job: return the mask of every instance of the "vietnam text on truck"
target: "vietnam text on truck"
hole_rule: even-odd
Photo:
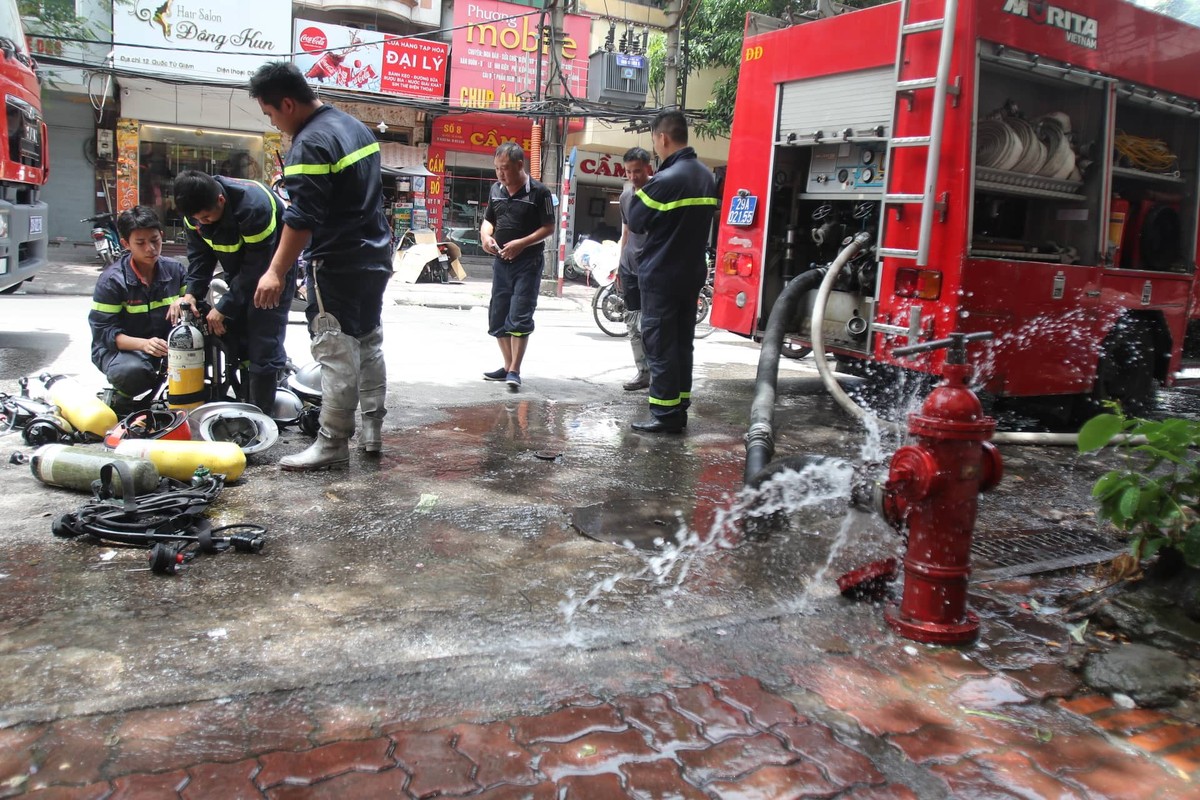
[[[16,0],[0,0],[0,87],[3,91],[5,107],[3,137],[0,141],[0,293],[11,293],[47,263],[47,206],[37,196],[50,173],[46,128],[42,115],[39,84],[34,63],[28,52]]]
[[[1056,396],[1079,416],[1112,397],[1137,414],[1152,404],[1156,382],[1174,383],[1200,310],[1200,288],[1196,280],[1200,120],[1200,29],[1118,0],[916,0],[853,11],[745,38],[740,82],[756,90],[738,92],[719,237],[713,324],[749,337],[761,336],[775,300],[791,278],[832,261],[846,237],[868,230],[879,246],[842,269],[825,310],[821,340],[846,368],[873,362],[937,374],[942,353],[897,358],[893,348],[963,332],[993,331],[995,340],[972,345],[982,388],[999,397]],[[801,342],[811,342],[812,298],[787,328]]]

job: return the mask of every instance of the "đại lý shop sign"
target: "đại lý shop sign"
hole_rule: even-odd
[[[401,37],[310,20],[295,19],[293,31],[294,62],[311,83],[360,91],[441,100],[443,96],[449,46],[443,42]]]
[[[545,97],[551,63],[549,43],[543,45],[539,27],[542,11],[524,6],[490,0],[459,1],[454,4],[450,106],[495,111],[516,111],[536,98]],[[590,18],[577,15],[565,15],[563,36],[555,43],[564,78],[571,95],[586,98]],[[539,88],[538,83],[538,58],[542,61]],[[545,13],[545,23],[549,25],[551,14]]]
[[[113,58],[116,67],[143,73],[153,77],[176,77],[242,84],[266,61],[289,58],[291,0],[255,0],[251,4],[240,0],[132,0],[126,3],[115,3],[113,9]]]

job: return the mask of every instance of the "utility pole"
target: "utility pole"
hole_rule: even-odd
[[[548,57],[545,90],[545,108],[549,113],[543,116],[542,169],[542,181],[557,198],[563,169],[565,121],[560,115],[566,108],[561,80],[562,74],[558,67],[562,50],[561,45],[564,34],[565,4],[571,0],[548,0],[550,13],[549,30],[551,36],[546,36],[547,30],[541,31],[543,57]],[[561,294],[557,273],[560,227],[558,221],[563,209],[556,209],[556,223],[545,252],[546,259],[543,271],[543,288],[546,293]]]
[[[668,28],[666,34],[666,44],[664,70],[664,85],[662,103],[663,108],[680,108],[679,89],[680,82],[679,73],[681,64],[680,35],[685,7],[687,0],[671,0],[666,12]]]

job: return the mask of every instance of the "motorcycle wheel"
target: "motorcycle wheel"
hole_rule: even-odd
[[[593,313],[596,323],[603,333],[614,338],[621,338],[628,335],[628,329],[625,323],[626,310],[624,297],[615,291],[615,283],[599,288],[593,296]]]
[[[710,335],[714,330],[713,326],[707,323],[712,304],[712,288],[706,285],[702,290],[698,298],[697,307],[697,321],[694,333],[694,338],[704,338]]]

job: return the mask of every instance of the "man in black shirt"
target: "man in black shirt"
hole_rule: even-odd
[[[544,254],[541,242],[553,233],[554,219],[553,196],[545,185],[531,178],[525,170],[525,156],[521,147],[511,141],[498,146],[494,160],[498,181],[492,187],[481,232],[482,248],[494,255],[492,294],[489,307],[489,334],[496,337],[505,362],[501,368],[483,374],[486,380],[506,381],[511,391],[518,391],[521,384],[520,371],[529,336],[534,330],[533,316],[539,293]]]

